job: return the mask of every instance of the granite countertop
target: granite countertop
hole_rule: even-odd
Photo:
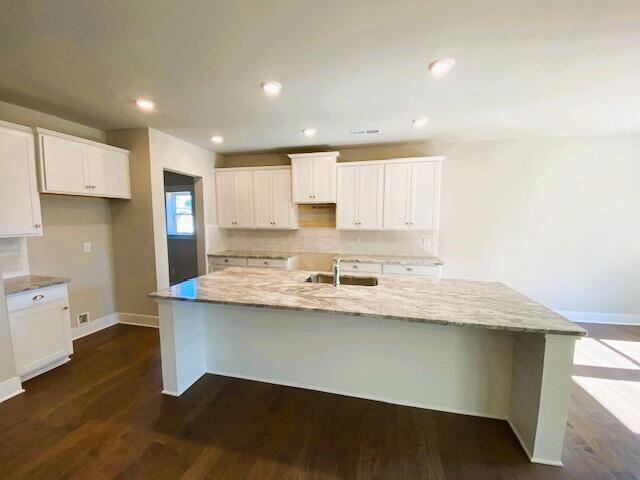
[[[299,255],[297,253],[289,252],[270,252],[260,251],[238,250],[226,250],[207,254],[210,257],[223,257],[242,258],[265,259],[289,259]]]
[[[500,283],[418,277],[394,277],[378,275],[379,283],[376,287],[353,286],[343,285],[337,288],[329,284],[315,284],[304,282],[312,272],[238,267],[229,268],[190,280],[161,291],[151,293],[150,297],[162,300],[173,300],[307,311],[317,311],[434,324],[463,326],[522,332],[562,334],[580,336],[587,334],[585,330],[525,296]]]
[[[334,257],[334,261],[339,258],[342,262],[365,263],[372,263],[400,265],[439,266],[445,264],[438,257],[432,256],[397,256],[379,255],[357,254],[336,254]]]
[[[5,279],[3,280],[5,295],[8,296],[57,285],[69,283],[70,279],[65,278],[48,276],[30,275],[26,275]]]

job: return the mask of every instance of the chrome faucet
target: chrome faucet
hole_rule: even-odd
[[[334,279],[334,286],[336,287],[340,286],[340,264],[341,260],[342,259],[338,258],[334,261],[333,271]]]

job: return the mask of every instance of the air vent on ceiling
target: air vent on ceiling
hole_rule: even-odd
[[[373,128],[369,129],[352,129],[350,133],[354,136],[375,135],[377,135],[381,133],[381,129],[379,128]]]

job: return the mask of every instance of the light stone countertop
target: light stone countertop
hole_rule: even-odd
[[[289,259],[298,256],[298,253],[288,252],[271,252],[261,251],[239,250],[225,250],[207,254],[210,257],[221,257],[242,258],[265,259]]]
[[[561,316],[501,283],[418,277],[402,277],[378,276],[379,284],[375,287],[342,285],[337,288],[330,284],[313,284],[304,281],[312,272],[238,267],[229,268],[190,280],[150,295],[159,300],[172,300],[307,311],[316,311],[432,324],[474,327],[521,332],[562,334],[578,336],[586,335],[586,330],[570,322]]]
[[[399,256],[379,255],[357,254],[336,254],[334,260],[339,259],[344,262],[363,263],[374,263],[396,265],[409,265],[432,266],[438,266],[443,265],[442,260],[434,256]]]
[[[4,279],[3,281],[5,296],[8,296],[57,285],[69,283],[71,281],[66,278],[47,276],[31,275],[27,275]]]

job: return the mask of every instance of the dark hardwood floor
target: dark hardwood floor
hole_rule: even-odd
[[[640,479],[640,434],[632,432],[634,416],[637,426],[640,405],[622,422],[575,382],[562,468],[530,464],[506,422],[411,408],[305,390],[209,375],[204,377],[180,398],[162,396],[158,333],[155,329],[118,325],[75,342],[76,353],[70,363],[25,383],[26,393],[0,405],[0,479],[101,479],[124,478],[167,479],[417,479],[581,479],[625,480]],[[626,380],[634,389],[640,381],[637,348],[640,341],[640,327],[588,327],[593,338],[624,340],[622,354],[628,361],[613,368],[598,366],[577,366],[578,374],[586,378]]]

